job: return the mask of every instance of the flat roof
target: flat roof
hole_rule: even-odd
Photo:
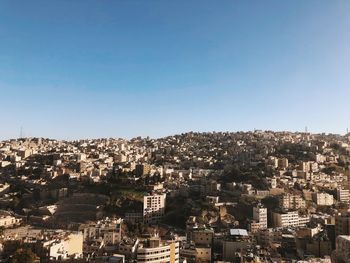
[[[230,235],[239,236],[248,236],[248,234],[247,230],[243,229],[230,229]]]

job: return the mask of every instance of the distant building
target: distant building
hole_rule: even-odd
[[[207,245],[195,245],[192,243],[182,243],[182,247],[180,249],[180,256],[182,260],[186,260],[187,263],[208,263],[212,262],[212,251],[211,246]]]
[[[18,219],[13,216],[5,214],[1,215],[0,216],[0,227],[7,228],[12,227],[16,225],[20,224],[21,220],[22,219]]]
[[[206,245],[212,246],[214,237],[214,230],[209,228],[194,228],[190,233],[190,238],[192,242],[194,242],[196,246],[201,245],[208,246]]]
[[[138,223],[143,221],[143,213],[141,212],[126,212],[125,215],[125,221],[132,223]]]
[[[85,161],[86,159],[86,154],[82,153],[81,153],[79,154],[78,154],[77,159],[78,163],[80,161]]]
[[[166,194],[152,194],[144,196],[143,207],[143,212],[144,222],[148,224],[149,223],[157,223],[160,221],[164,214],[165,208]]]
[[[148,164],[137,164],[135,167],[135,172],[136,176],[143,176],[149,174],[151,170],[151,166]]]
[[[162,262],[177,263],[179,262],[179,242],[173,241],[162,241],[159,237],[154,237],[139,242],[137,249],[136,256],[137,262],[158,263]]]
[[[50,260],[63,260],[71,258],[76,258],[74,259],[81,258],[83,255],[83,236],[80,232],[79,234],[70,234],[66,236],[57,238],[54,237],[50,240],[44,242],[42,247],[48,251],[48,255]]]
[[[350,191],[346,189],[338,188],[337,189],[337,200],[340,202],[349,203],[350,199]]]
[[[102,241],[106,244],[112,245],[118,243],[121,239],[121,228],[122,220],[120,219],[112,219],[106,218],[106,219],[98,221],[95,223],[85,224],[80,226],[79,229],[83,232],[84,240],[85,241],[101,240]]]
[[[212,256],[211,258],[212,253],[211,248],[210,246],[197,246],[197,244],[195,248],[196,254],[196,263],[208,263],[212,262]]]
[[[32,151],[29,149],[22,149],[24,150],[20,150],[18,153],[18,154],[22,159],[26,159],[28,157],[32,154]]]
[[[299,209],[304,208],[306,207],[306,203],[304,199],[300,196],[298,195],[286,194],[282,196],[279,201],[280,203],[280,207],[286,209],[298,210]]]
[[[323,206],[330,206],[334,204],[334,200],[333,196],[327,193],[313,193],[312,196],[313,201],[318,205]]]
[[[227,236],[223,242],[223,261],[233,262],[236,256],[236,253],[239,252],[246,250],[250,245],[250,240],[247,231],[244,229],[231,229],[228,236]]]
[[[274,227],[297,227],[304,226],[310,221],[310,217],[300,217],[298,213],[298,211],[291,211],[287,212],[273,212],[272,215],[273,223]]]
[[[267,215],[267,208],[264,207],[260,205],[253,207],[253,219],[259,223],[260,229],[266,229],[268,224]]]
[[[350,235],[350,215],[337,215],[335,218],[335,234],[336,236],[341,235]]]

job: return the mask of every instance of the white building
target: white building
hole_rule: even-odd
[[[257,221],[259,224],[259,228],[262,229],[266,229],[268,224],[267,217],[267,208],[264,207],[259,205],[260,206],[253,207],[253,219]]]
[[[166,194],[149,194],[151,195],[144,196],[143,208],[143,212],[144,222],[147,223],[156,223],[160,221],[164,214],[165,208]]]
[[[273,223],[274,227],[296,227],[305,226],[310,220],[309,216],[304,217],[300,217],[298,213],[298,211],[290,211],[288,212],[273,212],[272,215]]]
[[[280,199],[280,207],[286,209],[290,209],[295,210],[306,207],[306,203],[304,199],[300,196],[298,195],[284,194]]]
[[[66,236],[58,238],[54,238],[50,240],[45,242],[43,245],[44,248],[48,249],[49,255],[50,260],[63,260],[71,258],[81,258],[83,255],[83,236],[80,232],[76,234],[70,234]]]
[[[334,199],[332,195],[325,193],[313,193],[312,196],[313,201],[318,205],[323,206],[330,206],[334,204]]]
[[[106,244],[113,245],[120,241],[121,239],[121,229],[122,219],[111,219],[107,217],[104,220],[100,220],[95,223],[85,224],[80,226],[79,229],[83,232],[84,240],[84,241],[88,241],[97,240],[102,241]]]
[[[158,263],[168,262],[171,263],[179,263],[179,242],[173,241],[162,241],[157,237],[153,237],[139,242],[136,254],[137,262]]]

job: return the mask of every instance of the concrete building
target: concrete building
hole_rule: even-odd
[[[132,223],[138,223],[143,221],[143,213],[141,212],[129,212],[125,213],[125,221]]]
[[[209,246],[197,246],[197,244],[195,248],[196,254],[196,263],[208,263],[212,262],[212,254],[211,247]]]
[[[318,205],[323,206],[330,206],[334,204],[334,200],[333,196],[327,193],[313,193],[312,196],[313,201]]]
[[[298,195],[286,194],[282,196],[281,197],[279,200],[281,208],[286,209],[298,210],[299,209],[304,208],[306,207],[306,203],[304,199],[300,196]]]
[[[83,236],[80,232],[76,234],[70,234],[66,236],[55,238],[54,237],[50,240],[43,243],[43,249],[47,249],[49,258],[51,260],[63,260],[71,258],[81,258],[83,254]]]
[[[230,262],[234,261],[237,252],[241,252],[246,250],[250,245],[251,244],[249,238],[247,231],[244,229],[231,229],[229,234],[225,239],[223,242],[223,261],[226,261]]]
[[[304,172],[308,173],[309,172],[314,172],[318,171],[318,163],[316,162],[301,162],[299,166],[299,169]]]
[[[173,241],[162,241],[159,237],[154,237],[139,242],[137,249],[136,256],[137,262],[160,263],[164,262],[175,263],[179,263],[179,242]]]
[[[323,236],[323,234],[322,232],[320,237],[317,236],[309,240],[310,241],[306,243],[306,250],[305,250],[307,254],[310,254],[320,258],[331,255],[332,251],[332,243],[328,238],[327,236]]]
[[[349,203],[350,199],[350,191],[346,189],[341,188],[337,188],[337,198],[338,202],[340,202]]]
[[[194,228],[190,233],[190,237],[191,241],[195,243],[196,247],[199,245],[204,246],[212,246],[214,235],[214,231],[213,229],[205,228]]]
[[[138,176],[143,176],[149,174],[151,170],[151,166],[148,164],[137,164],[135,167],[135,174]]]
[[[165,208],[166,194],[151,194],[144,196],[143,207],[143,212],[144,222],[148,224],[151,223],[157,223],[160,221],[164,214]]]
[[[290,211],[288,212],[273,212],[272,215],[273,223],[274,227],[298,227],[303,226],[310,221],[310,217],[300,217],[297,211]]]
[[[260,205],[253,207],[253,219],[260,224],[260,229],[266,229],[268,224],[267,215],[267,208],[264,207]]]
[[[335,218],[335,234],[336,236],[341,235],[350,235],[350,215],[337,215]]]
[[[85,224],[80,226],[79,229],[83,232],[84,240],[85,241],[89,241],[98,240],[102,241],[106,244],[109,245],[113,245],[117,243],[121,240],[121,229],[122,219],[114,219],[106,218],[106,219],[98,221],[95,223]]]

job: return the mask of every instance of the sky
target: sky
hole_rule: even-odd
[[[159,0],[41,0],[22,1],[15,0],[1,0],[0,5],[0,139],[18,138],[22,126],[23,136],[68,139],[112,137],[129,138],[139,136],[159,137],[191,131],[246,131],[255,129],[301,131],[307,126],[310,132],[345,133],[350,123],[350,1],[307,0],[265,1],[256,0],[228,1],[186,0],[169,1]]]

